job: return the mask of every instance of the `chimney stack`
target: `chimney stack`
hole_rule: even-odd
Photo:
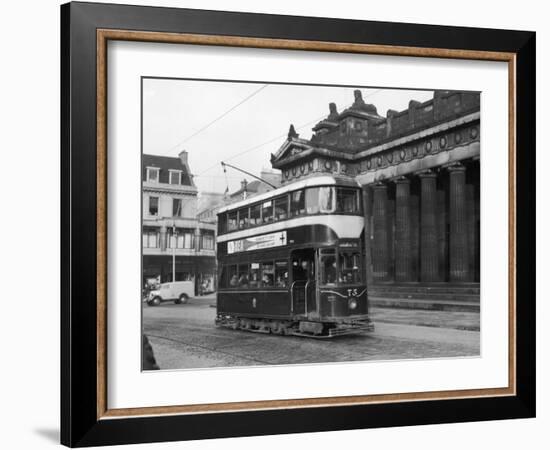
[[[188,162],[188,155],[187,151],[183,150],[178,154],[178,155],[182,164],[186,166]]]

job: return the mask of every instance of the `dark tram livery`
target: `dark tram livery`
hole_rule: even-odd
[[[364,217],[362,211],[361,189],[357,182],[347,178],[321,176],[303,180],[222,208],[218,214],[217,252],[219,271],[216,324],[244,330],[319,337],[328,337],[374,330],[369,316],[364,264]]]

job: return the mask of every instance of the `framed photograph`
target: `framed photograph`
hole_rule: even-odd
[[[535,33],[531,32],[71,2],[61,7],[62,217],[61,442],[73,447],[535,417]]]

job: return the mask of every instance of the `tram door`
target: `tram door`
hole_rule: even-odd
[[[292,309],[294,315],[306,316],[317,315],[316,306],[316,284],[315,280],[316,268],[316,255],[314,249],[300,249],[292,252],[291,256],[292,272],[292,287],[291,291],[292,299]]]

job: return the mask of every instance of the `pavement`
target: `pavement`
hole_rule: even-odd
[[[317,339],[289,336],[280,336],[219,328],[214,325],[215,311],[215,295],[191,298],[188,303],[183,305],[166,304],[156,307],[143,306],[143,329],[152,344],[157,361],[161,369],[172,369],[316,363],[352,361],[463,357],[480,356],[479,314],[450,311],[422,311],[382,308],[372,308],[371,312],[376,331],[368,334],[338,337],[331,339]]]

